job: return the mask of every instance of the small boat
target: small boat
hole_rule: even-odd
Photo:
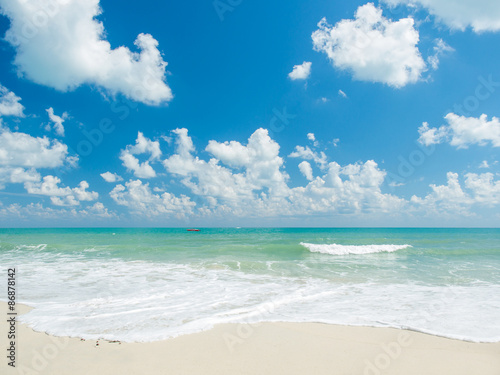
[[[194,232],[198,232],[201,230],[197,229],[187,229],[187,231]]]

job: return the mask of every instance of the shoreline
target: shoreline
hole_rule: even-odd
[[[79,338],[57,337],[41,332],[36,332],[24,324],[18,323],[16,329],[16,369],[7,365],[8,359],[4,355],[0,367],[5,374],[34,374],[61,375],[70,373],[76,375],[93,373],[99,375],[122,373],[131,374],[281,374],[365,374],[369,375],[386,374],[440,374],[468,375],[474,373],[485,375],[498,375],[500,371],[500,343],[476,343],[440,337],[414,331],[400,329],[333,325],[321,323],[297,323],[274,322],[251,324],[221,324],[207,331],[179,336],[168,340],[140,343],[125,343],[103,340],[84,340]],[[8,319],[2,319],[0,334],[3,352],[8,352]],[[30,307],[18,304],[16,308],[19,315],[28,311]],[[7,304],[0,301],[0,309],[7,317]]]

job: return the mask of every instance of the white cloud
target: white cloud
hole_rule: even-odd
[[[0,0],[1,12],[10,19],[10,27],[5,36],[6,40],[16,49],[15,64],[20,74],[37,83],[63,91],[73,90],[84,84],[96,85],[112,95],[120,93],[131,99],[152,105],[157,105],[172,99],[171,89],[166,83],[166,64],[158,48],[158,43],[150,34],[139,34],[134,43],[139,52],[134,52],[123,46],[113,49],[105,37],[106,33],[102,22],[96,19],[101,13],[99,0],[70,0],[58,1],[42,0],[38,1]]]
[[[327,163],[327,159],[326,155],[323,151],[319,152],[314,151],[308,146],[305,147],[301,146],[296,146],[294,152],[287,156],[294,158],[300,158],[308,160],[312,160],[322,168],[326,167]]]
[[[182,178],[181,182],[197,195],[219,199],[229,202],[234,202],[252,198],[254,190],[266,189],[271,196],[279,196],[285,194],[287,190],[286,182],[288,175],[281,170],[284,161],[279,155],[279,145],[270,138],[267,130],[261,129],[256,130],[248,140],[247,146],[235,141],[221,143],[214,141],[210,141],[205,150],[214,156],[207,162],[191,155],[195,150],[191,139],[187,133],[187,129],[177,129],[172,132],[176,135],[176,154],[172,155],[163,162],[168,172]],[[219,164],[219,162],[226,164],[229,168]],[[234,172],[230,168],[235,168]]]
[[[452,146],[456,146],[459,148],[466,148],[471,144],[477,144],[482,146],[490,143],[495,147],[500,147],[500,122],[498,118],[494,117],[488,122],[487,115],[483,114],[478,118],[461,116],[451,113],[444,117],[448,122],[452,137],[450,143]]]
[[[43,177],[43,182],[38,183],[34,184],[26,184],[26,190],[31,194],[35,194],[51,196],[65,196],[71,194],[71,189],[68,187],[62,188],[57,185],[62,181],[58,178],[50,175]]]
[[[428,55],[427,61],[432,68],[434,70],[438,70],[437,69],[439,65],[440,57],[446,53],[455,51],[454,49],[442,40],[442,39],[439,38],[435,40],[435,46],[433,47],[434,53],[433,55],[429,56]]]
[[[371,160],[366,161],[368,162],[352,164],[342,167],[336,162],[329,163],[327,172],[324,176],[316,178],[306,186],[294,188],[290,199],[293,205],[293,210],[299,214],[305,214],[313,212],[350,213],[396,212],[406,205],[404,200],[389,194],[381,193],[381,186],[384,180],[386,173],[378,168],[377,164]]]
[[[189,197],[182,195],[178,197],[165,191],[162,195],[152,193],[148,183],[144,184],[140,180],[125,182],[125,186],[120,184],[115,187],[110,193],[111,198],[119,205],[127,206],[137,213],[148,216],[155,216],[169,214],[174,214],[179,217],[183,217],[192,214],[196,203],[191,201]]]
[[[121,151],[120,158],[127,169],[128,170],[133,172],[134,176],[141,178],[151,178],[156,177],[156,173],[149,163],[152,161],[158,160],[162,154],[160,148],[158,141],[152,141],[144,136],[142,132],[138,132],[138,136],[136,140],[136,144],[132,146],[130,145],[126,147],[126,149]],[[150,158],[142,163],[133,155],[150,154]]]
[[[65,135],[65,132],[63,124],[66,119],[68,118],[68,114],[65,112],[60,116],[55,115],[52,107],[50,107],[50,108],[46,110],[48,114],[50,120],[53,124],[53,128],[56,134],[62,137]],[[50,125],[48,125],[48,130],[50,130]]]
[[[154,169],[149,165],[149,161],[147,161],[140,163],[138,159],[129,153],[125,150],[123,150],[120,158],[123,162],[123,164],[128,170],[133,172],[134,176],[141,178],[151,178],[156,177],[156,173]]]
[[[54,168],[62,166],[66,162],[70,162],[68,155],[68,147],[56,140],[50,140],[46,137],[33,137],[28,134],[19,132],[11,132],[9,129],[0,127],[0,166],[5,166],[31,168]]]
[[[73,206],[69,209],[65,208],[60,208],[46,207],[39,203],[33,203],[23,206],[19,204],[11,204],[0,209],[0,217],[5,222],[14,219],[20,219],[27,222],[31,222],[39,220],[43,220],[42,223],[46,223],[46,219],[50,219],[54,222],[56,221],[67,223],[69,219],[73,222],[78,222],[83,219],[86,220],[91,219],[98,220],[117,216],[110,211],[101,203],[97,201],[94,205],[86,207],[81,210],[76,210]],[[88,221],[84,222],[88,225]]]
[[[419,5],[427,9],[429,13],[437,17],[439,20],[452,29],[464,30],[469,26],[477,33],[489,31],[500,31],[500,2],[493,0],[383,0],[390,5],[405,4],[411,7]]]
[[[388,184],[388,185],[393,188],[401,186],[404,186],[405,184],[406,183],[399,182],[399,183],[395,181],[393,181]]]
[[[314,133],[308,133],[307,136],[308,140],[309,140],[314,143],[312,144],[316,147],[320,146],[319,145],[319,143],[316,139]]]
[[[469,214],[465,206],[469,206],[474,202],[463,190],[459,182],[457,173],[449,172],[447,174],[447,185],[439,185],[431,184],[430,186],[433,191],[424,198],[420,198],[412,195],[411,202],[424,209],[427,214],[433,211],[440,213],[445,213],[456,212],[465,215]]]
[[[81,181],[78,187],[72,189],[72,191],[77,199],[80,201],[92,201],[97,199],[98,197],[98,193],[96,192],[90,192],[85,189],[89,189],[89,184],[85,181]]]
[[[453,146],[460,148],[467,148],[473,144],[484,146],[490,143],[494,147],[500,147],[500,122],[497,117],[493,117],[489,121],[486,114],[482,114],[479,118],[460,116],[453,113],[449,113],[444,117],[448,124],[437,128],[430,128],[425,121],[419,129],[420,136],[418,141],[426,146],[434,144],[438,144],[447,141]]]
[[[16,183],[35,182],[40,180],[41,176],[34,168],[26,169],[18,167],[0,167],[0,190],[5,188],[6,184],[11,183]]]
[[[231,215],[249,217],[261,217],[307,215],[319,213],[342,213],[388,211],[401,208],[404,203],[401,199],[381,192],[381,187],[385,174],[374,161],[342,167],[335,163],[327,164],[325,153],[317,154],[308,148],[298,147],[297,156],[314,160],[324,167],[328,167],[326,174],[313,180],[312,168],[308,162],[302,162],[299,167],[301,171],[311,182],[305,187],[290,188],[286,183],[288,176],[281,169],[283,162],[279,154],[279,145],[270,139],[266,130],[260,129],[253,133],[246,146],[235,141],[221,143],[211,140],[206,150],[215,156],[207,162],[191,155],[195,150],[186,129],[178,129],[173,133],[177,135],[177,152],[163,162],[167,171],[180,178],[182,183],[196,195],[201,196],[209,203],[209,207],[199,208],[198,213],[202,212],[213,215]],[[228,167],[218,164],[223,163]]]
[[[481,174],[469,173],[465,175],[465,184],[466,188],[470,190],[472,194],[474,201],[487,206],[494,206],[500,204],[500,180],[494,181],[494,175],[491,173],[483,173]]]
[[[483,160],[479,166],[478,168],[486,169],[490,168],[490,166],[486,160]]]
[[[0,116],[11,116],[24,117],[24,106],[20,102],[21,98],[16,95],[5,87],[0,84]]]
[[[338,90],[338,94],[344,98],[347,98],[347,94],[343,91],[340,89]]]
[[[80,215],[83,216],[95,216],[103,218],[109,218],[117,216],[113,212],[109,212],[107,208],[100,202],[97,202],[93,205],[89,207],[84,210],[80,211]]]
[[[313,179],[313,174],[311,164],[306,161],[302,161],[298,166],[301,173],[305,176],[307,180],[312,181]]]
[[[289,73],[288,76],[291,80],[304,80],[308,78],[310,75],[312,62],[305,62],[305,60],[302,64],[298,65],[294,65],[292,72]]]
[[[46,175],[41,182],[25,182],[25,188],[29,194],[33,194],[49,196],[53,205],[64,206],[72,206],[79,205],[80,201],[92,201],[98,199],[98,193],[87,191],[89,184],[85,181],[81,181],[78,187],[72,189],[68,187],[60,187],[61,180],[57,177],[50,175]]]
[[[426,146],[429,146],[435,144],[441,143],[447,136],[447,127],[443,126],[439,128],[430,128],[428,123],[424,122],[421,127],[418,128],[419,135],[418,142]]]
[[[11,183],[24,183],[28,182],[32,183],[40,181],[41,177],[37,169],[46,168],[56,168],[66,165],[73,168],[78,160],[76,156],[68,156],[68,147],[56,140],[51,140],[46,137],[33,137],[28,134],[19,132],[11,132],[9,129],[2,127],[0,122],[0,189],[4,189],[6,184]]]
[[[475,205],[491,207],[500,204],[500,181],[494,181],[494,175],[491,173],[485,173],[481,174],[469,173],[465,174],[465,179],[464,188],[460,183],[458,173],[447,172],[447,185],[440,185],[430,184],[432,192],[423,198],[415,196],[411,197],[411,202],[420,209],[424,209],[425,213],[430,214],[436,213],[445,215],[452,214],[459,214],[467,216],[472,215],[471,208]]]
[[[107,182],[112,183],[123,180],[123,178],[115,173],[112,173],[108,171],[99,175]]]
[[[214,141],[209,141],[206,150],[223,163],[229,166],[239,168],[245,168],[245,176],[247,183],[260,188],[265,187],[269,189],[271,193],[279,195],[286,187],[286,181],[289,176],[280,169],[283,165],[283,160],[279,155],[280,146],[269,137],[267,130],[260,128],[255,131],[250,137],[246,146],[234,141],[221,143]]]
[[[382,16],[382,10],[375,7],[371,2],[357,8],[354,20],[345,19],[332,26],[328,24],[324,17],[318,24],[318,29],[312,35],[314,50],[326,53],[335,68],[351,72],[356,80],[378,82],[386,84],[393,87],[400,88],[408,84],[417,82],[426,69],[426,65],[417,47],[419,40],[419,33],[414,27],[414,22],[412,18],[404,18],[393,22]]]
[[[138,136],[136,140],[136,144],[133,146],[129,146],[128,149],[131,154],[142,154],[147,153],[151,154],[151,159],[158,159],[161,157],[162,153],[160,149],[159,142],[157,141],[152,141],[144,136],[142,132],[138,132]]]
[[[176,151],[178,155],[188,158],[191,157],[191,153],[195,151],[194,145],[191,138],[188,135],[188,130],[185,128],[177,128],[171,132],[177,136],[175,141],[176,147]]]
[[[423,197],[414,196],[408,200],[381,191],[387,174],[372,160],[342,166],[335,162],[328,162],[326,155],[308,147],[297,146],[293,156],[303,159],[298,166],[300,171],[308,181],[302,185],[290,188],[279,144],[270,138],[266,129],[257,129],[244,144],[237,141],[209,141],[204,151],[211,155],[205,160],[195,156],[197,151],[186,129],[177,129],[172,132],[175,142],[175,152],[162,161],[172,180],[177,180],[191,192],[191,198],[182,194],[173,195],[162,185],[154,187],[140,180],[132,180],[115,186],[109,195],[115,203],[128,208],[131,212],[150,218],[160,217],[261,218],[296,217],[322,215],[380,215],[386,213],[393,215],[404,215],[413,213],[438,216],[474,215],[474,208],[493,207],[500,204],[500,183],[492,173],[466,174],[461,183],[458,174],[449,172],[445,185],[430,184],[431,191]],[[70,209],[60,212],[68,217],[95,217],[108,218],[115,217],[99,202],[95,202],[99,197],[98,193],[90,190],[88,182],[82,181],[75,187],[64,186],[59,178],[51,175],[41,178],[35,168],[24,165],[6,165],[0,172],[0,181],[23,183],[28,193],[50,197],[52,205],[74,207],[85,202],[94,202],[80,210]],[[138,134],[136,143],[125,148],[131,153],[146,153],[157,161],[162,154],[158,143]],[[121,177],[109,171],[101,174],[106,181],[117,182]],[[320,168],[320,173],[315,176],[310,161],[314,161]],[[19,206],[0,209],[9,216],[15,208],[26,209]],[[50,216],[60,211],[46,208],[46,214]],[[316,141],[315,135],[309,132],[308,139],[312,142]],[[45,215],[40,209],[39,215]]]

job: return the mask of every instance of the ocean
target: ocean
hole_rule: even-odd
[[[103,229],[0,229],[0,261],[6,290],[8,268],[16,267],[17,302],[33,306],[33,310],[19,319],[36,330],[58,335],[136,342],[153,341],[206,330],[220,323],[250,323],[264,321],[317,322],[349,325],[404,328],[451,338],[480,342],[500,342],[500,229],[411,229],[251,228],[201,228],[201,232],[188,232],[184,229],[149,228],[145,229],[107,228]],[[7,301],[5,291],[0,299]]]

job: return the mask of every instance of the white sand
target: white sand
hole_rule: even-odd
[[[94,375],[115,374],[125,375],[144,374],[222,375],[255,374],[319,375],[350,374],[376,375],[380,374],[421,375],[476,375],[500,375],[500,343],[472,343],[442,338],[414,332],[387,328],[354,327],[309,323],[264,323],[256,326],[231,324],[221,325],[209,331],[151,343],[112,343],[105,341],[83,341],[77,338],[53,337],[44,333],[36,332],[24,325],[18,324],[17,329],[18,339],[16,343],[16,369],[9,367],[5,354],[0,360],[0,374]],[[2,353],[7,353],[7,306],[3,301],[0,305],[1,319],[0,341]],[[25,306],[17,305],[18,311],[28,311]]]

